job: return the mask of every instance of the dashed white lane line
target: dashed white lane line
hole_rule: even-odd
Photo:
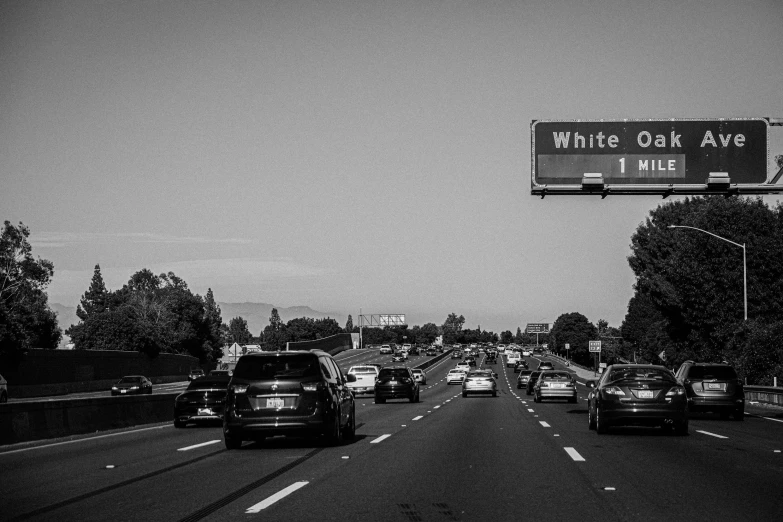
[[[542,426],[546,428],[552,427],[547,423],[548,422],[543,421],[539,421]]]
[[[390,434],[384,434],[373,440],[369,443],[374,444],[379,443],[388,438],[392,435]]]
[[[420,416],[415,417],[411,420],[415,421],[419,420],[423,418],[424,417],[420,415]]]
[[[220,440],[214,440],[206,442],[186,447],[180,448],[176,451],[187,451],[198,448],[214,444],[221,442]]]
[[[532,409],[528,408],[528,412],[529,412],[533,413],[534,411],[534,409]]]
[[[308,481],[299,481],[287,487],[262,501],[252,506],[246,510],[246,514],[258,513],[269,506],[308,484]]]
[[[564,449],[574,461],[579,462],[583,462],[586,460],[572,447],[565,447]]]
[[[434,409],[437,409],[441,407],[440,405],[436,405],[438,406],[434,406]]]
[[[714,437],[721,439],[727,439],[728,437],[709,432],[701,430],[695,430],[699,433]]]

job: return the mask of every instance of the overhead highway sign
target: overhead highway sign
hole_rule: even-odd
[[[679,194],[739,193],[746,194],[774,193],[783,191],[783,185],[775,185],[767,172],[769,153],[769,121],[764,118],[724,118],[720,119],[634,119],[612,120],[538,120],[531,123],[531,144],[532,160],[531,193],[535,195],[570,194],[658,194],[665,196]]]

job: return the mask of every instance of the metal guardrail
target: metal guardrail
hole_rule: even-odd
[[[765,404],[771,404],[781,406],[783,406],[783,388],[779,387],[753,386],[744,386],[746,402],[757,402]]]

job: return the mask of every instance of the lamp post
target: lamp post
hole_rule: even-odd
[[[747,278],[746,255],[746,243],[740,244],[718,235],[696,227],[689,226],[669,225],[668,228],[683,228],[696,230],[707,234],[727,242],[743,249],[743,276],[744,298],[744,318],[747,322],[748,317],[747,306]]]

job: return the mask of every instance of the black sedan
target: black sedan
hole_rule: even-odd
[[[111,395],[122,395],[145,394],[152,394],[152,382],[146,377],[138,375],[133,375],[131,376],[125,376],[112,386],[111,391]]]
[[[385,403],[387,399],[395,399],[402,398],[407,399],[411,402],[419,402],[419,384],[416,380],[410,368],[403,366],[383,367],[378,375],[375,385],[375,404],[381,404]]]
[[[184,428],[188,422],[222,421],[228,384],[231,376],[210,376],[198,379],[190,383],[186,391],[175,397],[174,418],[174,426],[178,428]]]
[[[528,380],[526,384],[526,394],[530,396],[533,392],[533,388],[542,372],[538,370],[531,372]]]
[[[668,431],[673,428],[676,435],[688,435],[688,415],[687,398],[685,388],[678,383],[673,373],[664,367],[655,365],[626,364],[608,366],[598,381],[588,381],[587,385],[590,390],[588,397],[588,427],[595,430],[600,434],[606,433],[610,426],[624,425],[661,426]]]

